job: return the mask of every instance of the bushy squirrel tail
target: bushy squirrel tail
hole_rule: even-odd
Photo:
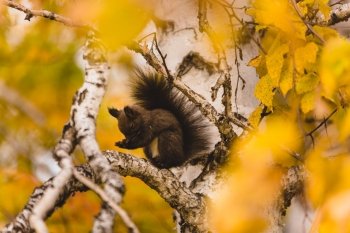
[[[210,145],[210,132],[208,122],[195,105],[182,93],[169,85],[168,81],[162,76],[153,72],[146,73],[140,69],[136,69],[134,77],[131,82],[131,94],[137,104],[149,110],[151,110],[159,108],[167,110],[175,116],[181,125],[183,133],[184,151],[187,158],[196,157],[208,152]]]

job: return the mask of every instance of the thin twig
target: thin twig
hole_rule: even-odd
[[[59,22],[67,26],[74,27],[82,28],[88,30],[97,31],[95,28],[90,25],[76,22],[66,17],[62,16],[50,11],[44,10],[33,10],[28,8],[21,4],[15,2],[11,0],[1,0],[1,3],[9,7],[23,12],[26,14],[25,19],[26,20],[30,21],[32,17],[42,17]]]
[[[312,138],[312,134],[315,132],[321,127],[326,124],[327,124],[327,121],[337,112],[337,108],[333,110],[328,117],[323,120],[318,126],[306,134],[306,136],[311,136]]]
[[[334,3],[330,4],[330,7],[334,6],[338,4],[342,4],[344,1],[344,0],[340,0]]]
[[[139,233],[139,231],[137,227],[128,215],[127,212],[118,205],[107,195],[103,189],[102,189],[88,178],[82,175],[75,169],[74,169],[73,173],[75,178],[86,186],[100,196],[100,198],[116,211],[116,212],[121,218],[124,223],[132,233]]]
[[[155,33],[153,41],[155,42],[156,49],[162,60],[163,66],[165,70],[169,80],[173,80],[173,77],[170,72],[167,66],[165,59],[166,59],[166,54],[164,57],[158,45],[157,38],[156,39],[156,35]]]
[[[237,114],[238,112],[238,108],[237,99],[238,93],[239,81],[242,80],[242,90],[244,89],[245,85],[245,81],[242,76],[241,76],[239,67],[240,65],[238,61],[238,55],[237,51],[238,47],[237,43],[235,43],[234,54],[235,52],[235,62],[237,73],[237,77],[235,91],[235,106]]]
[[[325,42],[325,41],[312,27],[309,23],[305,21],[303,16],[298,6],[297,5],[296,0],[289,0],[291,1],[294,8],[299,17],[302,21],[307,27],[311,33],[315,35],[321,42],[323,45]]]
[[[225,109],[224,114],[232,123],[236,124],[235,116],[233,115],[232,104],[232,91],[231,76],[230,71],[231,69],[228,63],[225,51],[222,44],[217,39],[217,37],[214,31],[210,25],[207,18],[207,0],[198,0],[198,18],[199,28],[200,32],[206,33],[210,40],[214,50],[218,56],[218,60],[219,68],[223,74],[219,78],[215,85],[212,89],[213,92],[212,97],[216,97],[218,89],[222,86],[223,90],[222,103]],[[226,135],[230,135],[234,128],[230,127],[227,130],[228,134]]]
[[[232,17],[236,19],[243,28],[246,24],[243,20],[239,18],[235,12],[235,9],[240,9],[238,8],[233,7],[233,2],[232,4],[228,4],[227,2],[219,0],[212,0],[210,1],[215,2],[222,6],[228,15],[230,19],[231,23],[232,21]],[[252,40],[258,47],[261,51],[262,53],[267,54],[266,50],[263,47],[259,41],[255,38],[253,34],[249,31],[250,35],[250,37]]]

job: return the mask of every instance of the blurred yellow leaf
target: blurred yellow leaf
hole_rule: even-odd
[[[325,46],[321,57],[320,70],[320,75],[322,86],[324,91],[324,95],[331,100],[336,100],[336,93],[340,87],[349,87],[350,81],[350,42],[344,39],[340,38],[336,38],[329,41]]]
[[[114,49],[120,46],[129,42],[133,39],[139,34],[146,24],[150,18],[150,12],[146,8],[143,2],[134,0],[115,1],[113,0],[103,1],[103,5],[98,13],[98,27],[101,33],[101,37],[108,47]]]
[[[318,227],[319,232],[345,233],[350,233],[350,190],[347,190],[331,197],[325,204],[321,209],[320,216],[320,222]]]
[[[248,14],[252,15],[255,19],[258,24],[268,26],[272,26],[277,28],[286,34],[286,38],[291,39],[300,39],[305,40],[306,27],[297,14],[296,14],[294,9],[291,5],[288,0],[254,0],[252,4],[252,8],[248,9]]]
[[[348,138],[350,134],[350,112],[349,108],[344,109],[340,108],[336,116],[337,117],[335,121],[336,124],[339,132],[339,140],[342,142]]]
[[[313,28],[321,37],[322,38],[327,41],[330,39],[334,38],[339,37],[339,34],[336,30],[329,27],[323,27],[315,25]]]
[[[281,173],[278,169],[274,170],[271,166],[251,167],[243,166],[231,173],[230,178],[225,182],[225,186],[221,188],[216,192],[210,207],[211,217],[210,222],[215,232],[226,233],[230,233],[235,232],[239,233],[264,232],[264,231],[268,225],[268,221],[266,213],[267,208],[275,199],[280,185]],[[253,172],[254,176],[249,175]],[[264,185],[258,185],[262,183],[263,181]]]
[[[242,140],[236,145],[237,149],[241,155],[242,161],[246,161],[252,165],[254,163],[261,164],[274,162],[287,167],[295,164],[295,158],[290,153],[297,150],[300,144],[300,137],[299,132],[294,122],[292,119],[288,119],[284,116],[269,117],[264,126],[260,127],[256,132],[252,133],[247,137]]]
[[[306,191],[309,198],[314,207],[317,207],[325,203],[326,200],[334,195],[335,195],[346,190],[350,190],[350,158],[348,154],[343,154],[337,155],[331,158],[326,158],[324,151],[326,148],[323,146],[318,146],[315,151],[312,151],[307,157],[306,163],[306,167],[309,172],[309,176],[307,180]]]

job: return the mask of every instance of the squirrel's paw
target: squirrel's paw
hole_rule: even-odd
[[[124,139],[123,141],[119,141],[115,142],[115,146],[122,148],[126,148],[126,145]]]

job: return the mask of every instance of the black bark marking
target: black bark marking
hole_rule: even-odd
[[[72,115],[71,118],[72,122],[72,126],[75,126],[75,115],[77,111],[78,110],[74,108],[72,111]]]
[[[87,136],[85,135],[79,135],[77,138],[78,143],[79,142],[85,138]]]
[[[78,105],[79,105],[85,100],[86,96],[86,95],[88,91],[89,90],[85,89],[79,94],[78,99]]]
[[[89,118],[95,120],[95,116],[92,114],[90,113],[86,116]]]

